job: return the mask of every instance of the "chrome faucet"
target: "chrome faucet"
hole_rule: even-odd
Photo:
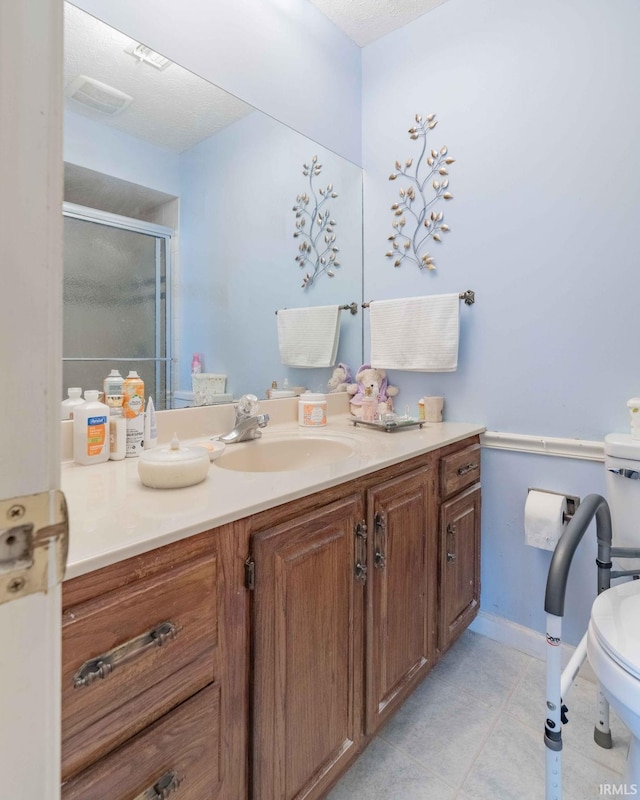
[[[241,397],[236,406],[235,413],[235,423],[233,429],[228,433],[219,437],[219,440],[227,444],[236,443],[257,439],[261,437],[262,433],[260,429],[266,427],[269,420],[269,414],[256,414],[259,406],[257,396],[250,394],[246,394]]]

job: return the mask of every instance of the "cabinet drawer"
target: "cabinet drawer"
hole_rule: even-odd
[[[126,740],[214,679],[214,660],[217,641],[217,562],[214,554],[177,565],[174,569],[133,583],[95,599],[67,608],[63,616],[62,645],[62,775],[67,778]]]
[[[129,742],[63,785],[61,800],[140,800],[155,797],[165,797],[177,800],[213,800],[218,794],[220,779],[219,749],[220,745],[220,692],[218,684],[212,684],[163,717]]]
[[[440,462],[440,491],[443,498],[448,497],[475,483],[480,480],[480,444],[474,444],[448,456],[444,456]]]

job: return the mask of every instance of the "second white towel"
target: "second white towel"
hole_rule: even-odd
[[[439,372],[456,371],[458,361],[459,325],[459,297],[457,293],[370,302],[371,355],[371,365],[376,368],[412,371]]]
[[[338,305],[332,305],[278,310],[277,318],[278,339],[281,363],[287,366],[308,368],[333,366],[336,360],[339,338],[340,310]]]

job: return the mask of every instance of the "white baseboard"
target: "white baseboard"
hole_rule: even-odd
[[[473,631],[539,659],[546,660],[546,639],[544,634],[501,617],[481,611],[468,628]],[[567,644],[562,644],[562,663],[566,665],[576,648]],[[591,680],[595,680],[589,664],[586,660],[581,669],[580,676]]]

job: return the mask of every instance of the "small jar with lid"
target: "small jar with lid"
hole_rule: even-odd
[[[317,427],[326,426],[327,422],[327,405],[326,396],[321,393],[306,392],[299,397],[298,406],[298,425],[304,427]]]

